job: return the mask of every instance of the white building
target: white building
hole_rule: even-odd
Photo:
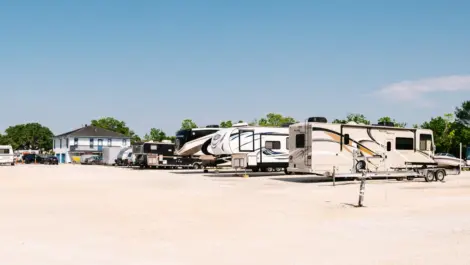
[[[60,163],[70,163],[79,157],[84,154],[92,154],[101,155],[103,146],[116,147],[127,147],[131,145],[130,137],[98,127],[85,125],[84,127],[65,133],[53,137],[53,149],[54,153],[58,158]]]

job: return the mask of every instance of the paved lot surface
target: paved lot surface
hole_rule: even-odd
[[[359,184],[352,182],[339,182],[335,188],[330,182],[315,182],[309,177],[287,176],[283,175],[245,178],[235,177],[230,174],[219,175],[155,170],[135,170],[97,166],[62,165],[58,166],[30,165],[19,165],[14,167],[0,167],[0,264],[88,265],[107,264],[113,265],[174,264],[365,264],[470,264],[470,173],[464,173],[459,176],[448,176],[446,183],[426,183],[421,180],[399,182],[394,180],[369,182],[366,187],[365,208],[356,208],[350,205],[357,204]]]

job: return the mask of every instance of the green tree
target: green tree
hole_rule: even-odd
[[[231,125],[233,125],[231,120],[227,120],[229,121],[223,121],[220,123],[220,127],[223,128],[229,128],[233,126]]]
[[[453,125],[454,121],[454,116],[450,113],[444,115],[444,117],[440,117],[433,118],[428,122],[424,122],[421,126],[421,128],[433,130],[434,141],[436,148],[436,152],[450,152],[455,144],[455,140],[456,132]]]
[[[387,116],[383,117],[378,119],[379,124],[381,122],[393,122],[395,126],[395,127],[404,128],[405,128],[407,124],[403,122],[398,122],[391,118]]]
[[[294,123],[297,121],[293,118],[288,116],[284,116],[280,114],[272,113],[268,113],[265,118],[262,118],[257,121],[257,125],[262,126],[276,127],[280,127],[284,124],[289,123]]]
[[[5,135],[1,137],[1,141],[5,144],[9,144],[12,145],[13,149],[41,149],[48,150],[52,149],[52,141],[53,135],[52,131],[48,128],[38,123],[28,123],[8,127],[5,131]]]
[[[461,106],[456,108],[454,113],[455,115],[455,121],[453,124],[453,128],[455,131],[454,143],[451,152],[456,155],[460,155],[460,144],[461,142],[464,150],[470,145],[470,101],[463,101]],[[465,153],[461,155],[465,156]]]
[[[468,126],[470,125],[470,101],[464,101],[461,106],[462,107],[457,107],[454,113],[455,113],[455,115],[457,123],[459,123],[463,125]]]
[[[333,120],[333,123],[345,124],[352,121],[358,123],[358,124],[361,123],[369,126],[370,122],[363,114],[353,113],[349,113],[351,114],[348,114],[345,120],[343,120],[337,119]]]
[[[145,141],[152,141],[161,142],[162,140],[166,140],[168,137],[165,135],[167,134],[160,129],[152,128],[150,129],[150,133],[145,135],[144,138]]]
[[[197,128],[197,124],[190,119],[186,119],[182,121],[181,128],[182,130],[186,130],[194,128]]]
[[[90,125],[94,126],[109,130],[115,132],[131,137],[131,143],[133,144],[141,141],[140,137],[132,130],[128,127],[124,121],[120,121],[114,118],[110,117],[104,117],[97,120],[92,120]]]

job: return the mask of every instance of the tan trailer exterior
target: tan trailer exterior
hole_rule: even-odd
[[[289,165],[285,173],[305,173],[326,176],[358,176],[364,171],[373,176],[425,176],[431,168],[436,168],[437,164],[433,159],[434,149],[433,133],[431,130],[371,125],[345,124],[335,124],[320,122],[305,122],[291,125],[289,131]]]

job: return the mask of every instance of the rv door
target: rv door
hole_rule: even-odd
[[[305,127],[305,154],[306,152],[305,159],[305,165],[309,167],[312,165],[312,126],[311,124],[307,124]]]
[[[383,161],[384,170],[388,170],[391,166],[394,166],[390,163],[395,160],[393,159],[395,155],[393,151],[394,151],[395,143],[395,139],[390,137],[391,138],[386,138],[386,140],[385,147],[386,147],[385,151],[384,163]]]
[[[244,130],[240,129],[239,132],[239,138],[238,136],[239,144],[239,151],[242,152],[253,152],[255,151],[255,147],[254,130]]]

